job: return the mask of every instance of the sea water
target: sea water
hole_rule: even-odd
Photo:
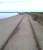
[[[19,13],[0,13],[0,19],[4,19],[12,16],[15,16]]]

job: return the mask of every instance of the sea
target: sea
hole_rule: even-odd
[[[0,19],[4,19],[9,17],[18,15],[18,13],[0,13]]]

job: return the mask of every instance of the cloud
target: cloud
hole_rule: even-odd
[[[30,12],[31,4],[30,3],[26,3],[22,2],[23,3],[4,3],[0,5],[0,12],[7,11],[8,12],[9,10],[9,12],[13,11],[16,12],[20,12],[24,11],[24,12],[29,10]]]
[[[17,11],[19,12],[24,11],[24,12],[27,11],[28,12],[39,11],[43,12],[43,0],[0,0],[0,12],[6,11],[7,12],[12,12],[10,11],[14,12],[18,12]]]
[[[43,3],[43,0],[32,0],[32,6],[31,4],[32,11],[39,12],[43,12],[43,5],[42,7]]]
[[[0,0],[0,2],[4,2],[8,3],[8,2],[10,3],[15,2],[13,3],[17,2],[15,3],[20,2],[30,2],[32,0]]]

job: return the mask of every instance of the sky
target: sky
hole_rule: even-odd
[[[43,0],[0,0],[0,12],[43,12]]]

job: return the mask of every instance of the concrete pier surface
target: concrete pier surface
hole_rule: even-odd
[[[4,50],[37,50],[36,43],[34,39],[33,34],[29,21],[29,16],[28,15],[24,15],[24,17],[20,24],[18,26],[14,33],[14,34],[11,39],[10,39],[8,43],[5,47]],[[21,16],[20,15],[20,17],[21,17]],[[18,19],[17,18],[17,20],[18,20]]]

